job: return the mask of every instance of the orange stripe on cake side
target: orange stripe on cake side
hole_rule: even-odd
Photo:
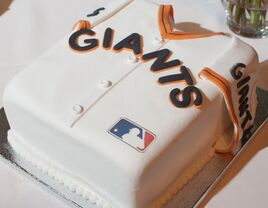
[[[197,34],[189,32],[183,32],[173,31],[172,29],[172,25],[170,21],[170,16],[174,21],[174,14],[172,5],[160,5],[158,11],[158,25],[160,34],[162,38],[170,40],[183,40],[201,38],[208,37],[218,35],[225,35],[223,34],[225,33],[221,32],[203,33]]]
[[[199,74],[199,77],[202,79],[206,78],[207,79],[218,87],[222,93],[223,93],[228,110],[229,115],[234,127],[234,132],[231,143],[225,148],[223,149],[216,149],[216,152],[221,153],[228,153],[232,151],[236,146],[238,142],[240,134],[239,133],[239,125],[237,117],[235,113],[234,105],[233,104],[231,94],[231,89],[227,80],[212,70],[208,68],[204,68]]]

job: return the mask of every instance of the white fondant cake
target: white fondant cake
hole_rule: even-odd
[[[226,128],[234,124],[234,135],[231,142],[223,149],[215,149],[220,152],[230,152],[240,139],[250,136],[256,105],[255,91],[256,73],[258,62],[256,54],[253,49],[239,40],[219,33],[199,34],[184,33],[173,28],[172,7],[156,5],[147,1],[117,1],[94,13],[85,21],[80,21],[75,26],[74,31],[15,77],[6,88],[4,96],[4,106],[11,128],[8,139],[15,152],[84,197],[102,207],[141,208],[150,206],[160,207],[199,170],[214,152],[213,147]]]

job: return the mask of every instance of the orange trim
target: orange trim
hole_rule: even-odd
[[[231,143],[224,149],[216,149],[216,152],[221,153],[228,153],[232,151],[237,144],[239,139],[239,125],[235,112],[231,96],[231,90],[227,80],[212,70],[208,68],[204,68],[199,74],[200,79],[201,78],[204,77],[210,81],[214,84],[220,89],[224,96],[227,106],[230,118],[234,126],[234,134]]]
[[[73,25],[72,30],[75,31],[82,29],[90,29],[91,27],[91,25],[89,21],[85,20],[80,20],[78,21]]]
[[[199,38],[208,37],[218,35],[224,35],[224,33],[222,32],[216,32],[200,34],[196,34],[188,32],[184,32],[172,31],[172,26],[170,22],[170,16],[173,20],[174,18],[174,14],[172,5],[160,5],[158,11],[158,25],[160,34],[164,39],[175,40],[182,40]]]

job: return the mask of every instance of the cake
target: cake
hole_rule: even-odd
[[[102,8],[97,9],[84,20],[78,21],[74,26],[73,31],[12,79],[4,91],[4,108],[11,128],[8,133],[8,140],[15,153],[76,193],[103,208],[111,207],[128,208],[161,207],[208,162],[211,156],[216,153],[228,153],[234,150],[241,139],[250,137],[256,108],[256,96],[255,92],[258,66],[258,59],[254,50],[239,39],[217,32],[202,34],[194,34],[178,30],[174,22],[172,5],[159,5],[143,0],[128,1],[118,0]],[[227,128],[232,128],[231,140],[218,147],[217,143]]]

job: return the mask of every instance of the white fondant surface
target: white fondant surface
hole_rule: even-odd
[[[143,125],[155,133],[158,136],[158,139],[165,138],[167,137],[167,141],[162,141],[162,143],[158,141],[159,147],[153,151],[153,150],[146,155],[145,162],[143,164],[137,164],[138,169],[143,169],[143,167],[152,161],[161,151],[167,151],[168,147],[174,140],[174,135],[170,135],[170,131],[174,129],[170,129],[170,125],[168,124],[178,121],[179,118],[175,116],[171,120],[167,120],[167,123],[164,121],[161,121],[161,126],[163,127],[159,129],[157,129],[158,126],[152,125],[156,123],[157,119],[153,119],[153,121],[147,118],[147,120],[141,117],[143,113],[146,113],[141,106],[145,103],[136,103],[133,101],[136,105],[130,106],[130,107],[141,109],[141,113],[136,115],[128,115],[130,113],[131,114],[130,110],[122,106],[124,102],[131,102],[131,97],[128,96],[128,94],[124,96],[117,92],[123,92],[119,89],[124,89],[126,85],[129,85],[135,86],[131,90],[130,94],[134,93],[135,96],[139,90],[141,90],[142,85],[136,87],[135,80],[137,80],[137,77],[141,77],[141,73],[147,70],[148,74],[142,74],[144,76],[144,80],[142,80],[145,84],[149,84],[149,86],[146,85],[146,89],[148,88],[148,95],[157,90],[160,90],[159,95],[154,95],[154,99],[159,100],[159,103],[155,104],[160,106],[156,106],[151,109],[149,113],[153,113],[156,112],[160,114],[158,116],[165,117],[166,114],[174,114],[175,111],[180,111],[178,109],[169,109],[171,112],[158,112],[157,109],[161,109],[161,106],[165,106],[165,110],[168,102],[168,92],[170,91],[171,87],[168,86],[161,87],[161,86],[156,86],[156,81],[159,75],[153,75],[149,73],[148,69],[150,64],[143,64],[144,66],[140,66],[141,70],[138,71],[136,70],[122,82],[121,82],[96,105],[88,113],[84,115],[73,128],[76,133],[73,134],[77,134],[74,139],[79,139],[83,141],[79,141],[82,144],[90,145],[90,141],[85,141],[82,136],[78,136],[78,134],[82,134],[84,131],[86,134],[93,134],[92,137],[89,137],[90,139],[103,138],[101,135],[99,135],[98,128],[102,128],[99,130],[101,133],[103,129],[107,129],[106,127],[110,127],[113,119],[106,115],[110,115],[116,117],[119,113],[118,113],[119,110],[123,110],[120,113],[127,115],[141,125]],[[64,75],[63,77],[61,73],[64,72],[60,70],[55,70],[55,69],[61,69],[65,67],[65,62],[63,66],[59,67],[54,66],[51,68],[50,66],[44,65],[42,64],[46,70],[42,72],[41,70],[37,70],[36,66],[39,66],[40,63],[36,62],[36,65],[34,64],[27,69],[26,75],[20,75],[22,81],[24,76],[27,77],[27,73],[32,74],[36,70],[34,74],[37,79],[39,77],[38,82],[31,79],[29,85],[35,83],[38,87],[35,92],[28,94],[28,90],[31,88],[27,86],[23,86],[23,89],[20,91],[22,94],[27,93],[27,96],[33,97],[31,103],[26,100],[20,100],[22,97],[15,98],[21,101],[23,106],[20,107],[29,112],[43,112],[42,119],[44,119],[42,122],[47,122],[52,120],[56,122],[54,124],[59,126],[63,125],[62,127],[58,127],[62,129],[60,131],[65,131],[66,126],[64,124],[65,114],[69,114],[69,106],[71,107],[74,104],[74,99],[79,100],[80,96],[83,99],[87,97],[78,93],[79,95],[76,96],[77,93],[77,89],[91,89],[94,82],[94,79],[98,80],[97,74],[96,77],[92,77],[92,74],[89,73],[89,71],[85,71],[83,77],[89,76],[93,83],[82,83],[80,84],[79,81],[72,81],[71,76],[74,74],[70,71],[69,75]],[[103,151],[102,154],[105,154],[104,152],[107,152],[112,155],[107,155],[107,157],[112,156],[115,157],[115,161],[118,161],[118,165],[124,167],[124,164],[121,164],[120,158],[117,158],[118,156],[109,153],[109,144],[113,144],[112,146],[118,147],[119,150],[123,144],[116,144],[118,141],[113,141],[111,137],[111,143],[109,142],[99,141],[99,143],[96,142],[96,146],[99,145],[101,148],[96,147],[96,151]],[[199,63],[204,62],[204,64],[210,64],[210,62],[206,62],[207,60],[190,60],[188,62],[187,57],[181,58],[191,68],[197,68],[193,71],[194,74],[198,72],[198,67],[200,70],[203,68],[199,68]],[[218,90],[206,89],[206,85],[209,86],[208,84],[202,83],[205,91],[208,90],[208,99],[215,100],[214,102],[218,102],[221,103],[222,100],[216,95]],[[217,51],[216,47],[211,49],[216,51],[212,51],[209,61],[211,61],[211,56],[214,57],[215,53],[222,53],[222,49],[227,43],[229,43],[229,39],[226,39],[226,42],[220,41],[216,38],[217,46],[220,49]],[[111,105],[118,106],[117,112],[107,112],[105,111],[97,109],[107,109],[108,102],[104,100],[109,100],[110,95],[114,99]],[[108,56],[111,56],[112,61],[116,61],[116,59],[120,59],[120,62],[116,62],[114,64],[121,64],[121,60],[126,60],[127,56],[124,55],[112,54],[112,52],[108,52]],[[105,118],[108,117],[105,125],[107,126],[101,127],[102,121],[98,121],[96,118],[99,118],[99,116],[94,116],[98,114],[97,112],[103,111],[102,115],[105,115]],[[51,58],[53,54],[58,54],[58,51],[62,47],[59,45],[49,52],[48,55],[44,55],[42,59]],[[42,88],[42,85],[45,86],[44,84],[41,83],[48,82],[50,80],[49,83],[57,83],[56,85],[46,86],[47,92],[50,92],[46,94],[46,93],[43,94],[44,88]],[[179,112],[182,113],[196,115],[197,116],[198,110],[195,109],[188,109],[185,112]],[[66,84],[68,83],[68,92],[71,92],[65,95],[59,93],[62,92],[61,88],[65,88],[64,82]],[[140,160],[139,156],[135,156],[135,153],[126,153],[132,157],[134,157],[134,162]],[[94,56],[98,53],[103,55],[104,51],[101,51],[101,49],[97,49],[98,51],[96,54],[92,55],[92,51],[91,54],[88,54],[88,57],[91,55]],[[191,50],[191,47],[185,47],[184,49],[183,44],[177,46],[185,50],[188,49]],[[204,43],[197,40],[195,43],[204,44],[206,47],[208,43],[205,40]],[[172,55],[182,57],[183,54],[179,54],[179,52]],[[85,60],[84,67],[87,63],[91,63],[91,60]],[[43,143],[49,142],[44,140],[45,136],[40,139]],[[199,49],[193,47],[191,53],[195,53],[195,50]],[[87,132],[89,129],[95,129],[95,132]],[[79,65],[76,69],[86,68]],[[141,97],[140,100],[144,101],[146,97]],[[191,119],[195,119],[194,115],[193,118],[189,119],[189,123],[193,121]],[[121,104],[116,101],[116,98],[122,102]],[[192,57],[198,59],[200,56]],[[178,126],[173,126],[177,128],[174,130],[179,131],[177,130]],[[40,147],[46,144],[39,144]],[[69,83],[74,83],[74,85],[69,85]],[[65,164],[60,162],[60,159],[58,164]],[[40,92],[42,91],[42,96],[40,96]],[[55,99],[60,97],[64,99]],[[55,105],[54,101],[57,101],[57,104]],[[212,143],[213,141],[208,141],[208,143]],[[117,96],[113,96],[113,94],[117,94]],[[213,38],[209,39],[212,42]],[[63,85],[58,84],[58,83],[63,83]],[[41,87],[39,90],[39,83]],[[148,106],[147,109],[153,105]],[[89,124],[91,127],[87,128]],[[180,126],[183,129],[183,125]],[[174,134],[178,134],[174,131]],[[207,144],[204,144],[205,148]],[[62,158],[64,161],[66,158]],[[99,78],[103,77],[100,75]],[[92,116],[90,116],[92,111]],[[106,147],[101,147],[107,145]],[[53,149],[51,153],[53,154]],[[125,161],[126,163],[130,161]],[[79,86],[76,86],[77,83]],[[203,106],[206,108],[206,105]],[[168,129],[165,129],[168,126]],[[200,138],[201,141],[204,141]],[[50,148],[47,146],[47,149]],[[222,48],[220,46],[222,44]],[[54,77],[51,76],[53,74]],[[58,82],[60,78],[60,82]],[[34,107],[34,109],[31,108]],[[68,166],[68,164],[65,165]],[[167,181],[164,182],[167,183]]]

